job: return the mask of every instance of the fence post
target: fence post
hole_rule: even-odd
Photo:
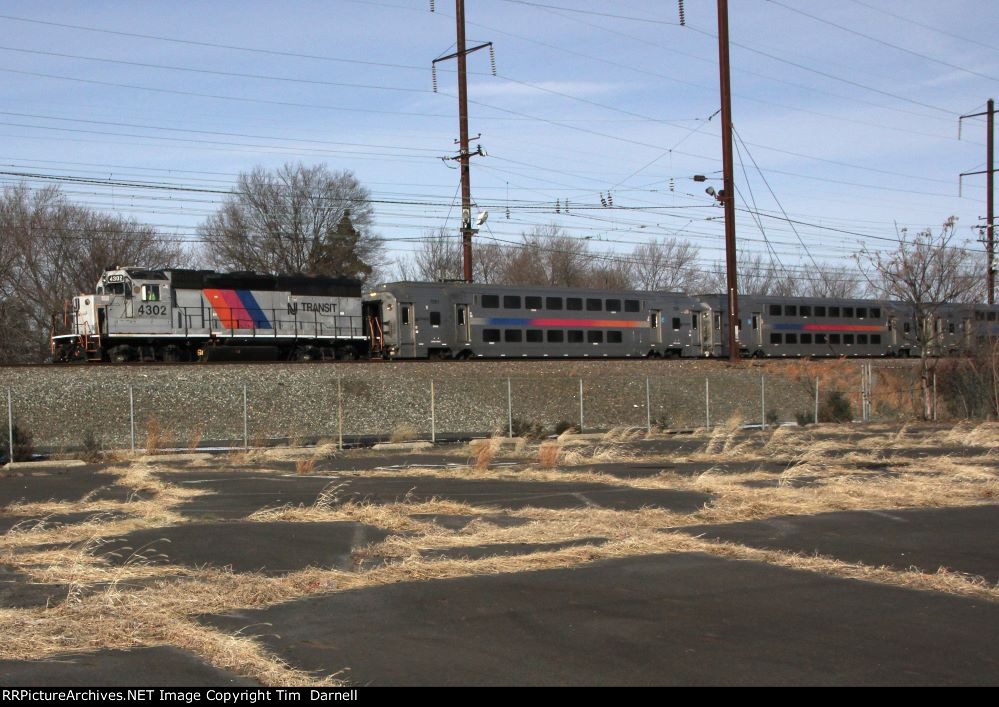
[[[582,377],[579,380],[579,405],[580,413],[579,417],[580,421],[580,433],[584,432],[584,405],[583,382]]]
[[[135,454],[136,448],[135,431],[133,387],[131,384],[128,386],[129,398],[130,424],[130,440],[131,452]]]
[[[343,414],[342,391],[342,377],[337,377],[337,387],[338,437],[338,449],[342,451],[343,449]]]
[[[248,450],[248,427],[247,394],[247,387],[244,383],[243,388],[243,442],[244,440],[243,448]]]
[[[435,407],[435,389],[434,382],[431,378],[430,385],[431,417],[431,439],[432,443],[436,443],[436,430]]]
[[[767,425],[766,416],[765,391],[765,375],[761,373],[761,429],[765,430]]]
[[[510,378],[507,379],[508,399],[508,437],[513,438],[512,413],[512,386]]]
[[[14,441],[13,424],[12,401],[12,389],[8,386],[7,393],[8,428],[9,440],[9,460],[12,464],[15,460],[14,455]]]
[[[819,397],[820,379],[817,375],[815,383],[815,394],[814,413],[813,424],[818,424],[819,420]]]
[[[937,378],[935,369],[933,373],[932,384],[933,388],[932,395],[932,418],[935,422],[937,419]]]
[[[710,396],[709,379],[705,377],[705,403],[706,425],[707,429],[710,429],[711,426],[710,421]]]
[[[646,377],[646,399],[647,421],[647,434],[651,434],[651,402],[650,385],[650,381],[649,377]]]

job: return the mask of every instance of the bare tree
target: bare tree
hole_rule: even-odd
[[[802,296],[830,298],[855,298],[863,295],[864,283],[863,276],[856,269],[845,266],[839,266],[829,263],[819,263],[817,269],[810,269],[808,274],[800,279]]]
[[[688,241],[670,239],[654,240],[636,247],[632,254],[634,278],[637,287],[644,290],[693,292],[698,290],[704,278],[698,265],[700,249]]]
[[[737,262],[738,277],[737,282],[739,296],[795,296],[799,294],[798,283],[792,273],[776,264],[771,258],[765,258],[762,253],[739,252]],[[706,290],[724,293],[727,289],[725,263],[716,263],[713,270],[706,279]]]
[[[914,319],[915,336],[921,353],[920,378],[924,401],[924,415],[928,417],[932,414],[931,381],[935,360],[933,356],[938,340],[942,335],[942,327],[936,326],[936,313],[944,303],[976,301],[981,295],[983,278],[971,252],[954,243],[957,218],[951,216],[935,235],[931,229],[922,230],[912,237],[905,229],[899,231],[899,245],[891,252],[871,251],[866,247],[857,254],[856,258],[873,294],[884,299],[900,301],[910,308]]]
[[[55,187],[33,190],[22,184],[6,188],[0,198],[0,280],[0,357],[9,360],[38,360],[47,353],[52,315],[61,312],[67,299],[82,292],[92,292],[101,273],[111,265],[133,265],[154,268],[186,264],[187,256],[179,243],[167,241],[152,228],[134,220],[97,212],[71,203]]]
[[[446,229],[442,228],[434,232],[428,233],[422,242],[413,259],[418,279],[430,282],[452,280],[461,280],[463,276],[463,261],[462,244],[456,233],[449,233]]]
[[[218,269],[241,269],[272,273],[295,273],[354,277],[364,280],[382,260],[382,242],[371,233],[373,211],[368,190],[348,171],[331,171],[324,165],[309,167],[299,164],[287,164],[273,172],[260,168],[239,175],[236,186],[217,213],[210,217],[198,230],[204,240],[207,260]]]

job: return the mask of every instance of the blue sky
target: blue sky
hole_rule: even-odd
[[[458,171],[440,157],[453,153],[458,130],[454,72],[441,68],[438,94],[431,91],[431,60],[454,49],[454,2],[438,0],[433,14],[427,0],[335,0],[331,2],[50,2],[7,0],[0,11],[0,73],[4,99],[0,115],[0,161],[6,171],[189,187],[207,192],[64,183],[66,194],[84,203],[134,216],[180,238],[194,238],[196,225],[212,210],[239,171],[297,161],[353,170],[378,200],[377,228],[394,256],[403,256],[428,229],[457,226]],[[984,168],[984,119],[966,121],[963,141],[957,141],[957,115],[978,110],[999,91],[999,51],[989,30],[999,26],[999,3],[865,0],[732,0],[733,117],[741,142],[736,166],[740,245],[750,251],[774,250],[784,267],[792,268],[816,260],[842,260],[861,247],[892,248],[897,228],[936,227],[951,214],[959,217],[959,235],[977,249],[975,225],[984,214],[984,176],[967,178],[959,198],[957,174]],[[466,0],[469,43],[494,41],[498,76],[491,76],[487,51],[470,56],[470,129],[489,156],[473,160],[473,199],[491,215],[481,237],[507,241],[535,225],[557,222],[599,251],[624,252],[649,238],[678,235],[699,244],[706,264],[723,257],[721,212],[691,175],[719,176],[718,95],[715,1],[686,0],[686,27],[678,27],[676,1]],[[595,208],[609,191],[615,208]],[[555,203],[569,199],[570,213],[556,213]],[[800,222],[795,233],[781,215]]]

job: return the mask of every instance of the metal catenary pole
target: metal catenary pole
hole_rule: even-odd
[[[820,382],[820,378],[817,376],[815,380],[815,393],[814,410],[814,414],[813,423],[818,425],[819,419],[819,398]]]

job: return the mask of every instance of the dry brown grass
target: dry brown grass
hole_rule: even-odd
[[[205,429],[203,425],[199,425],[192,431],[188,440],[187,449],[190,451],[196,451],[199,447],[204,437]]]
[[[159,450],[163,448],[166,437],[165,430],[156,418],[152,418],[147,421],[145,432],[145,450],[146,454],[156,454]]]
[[[296,462],[296,473],[299,475],[305,475],[313,473],[316,463],[316,457],[306,459],[301,459]]]
[[[538,454],[538,463],[541,468],[546,469],[551,469],[557,467],[562,451],[562,444],[556,440],[543,442],[539,447]]]
[[[392,431],[390,435],[389,441],[394,443],[418,440],[420,435],[419,431],[413,424],[403,423],[395,427]]]
[[[249,519],[306,522],[349,520],[387,529],[392,535],[358,553],[357,558],[385,560],[353,571],[312,568],[277,577],[155,564],[157,546],[137,549],[132,560],[119,567],[102,556],[103,539],[138,529],[187,522],[172,509],[199,491],[167,484],[156,474],[165,467],[146,462],[124,463],[111,468],[123,484],[136,490],[143,499],[127,503],[86,500],[72,504],[22,504],[11,511],[40,514],[43,520],[0,537],[4,561],[38,581],[68,583],[71,588],[68,600],[48,609],[0,610],[0,658],[36,659],[61,652],[167,644],[190,650],[211,664],[274,685],[330,685],[338,683],[289,668],[248,634],[230,636],[197,622],[197,615],[266,606],[310,595],[401,582],[576,566],[603,559],[669,552],[701,552],[732,560],[762,562],[792,569],[928,591],[937,591],[999,602],[999,589],[977,578],[935,567],[901,570],[714,542],[662,529],[838,510],[932,507],[997,503],[999,476],[993,451],[976,457],[901,457],[895,449],[952,445],[989,446],[999,426],[963,426],[922,431],[894,427],[780,428],[764,433],[742,431],[734,420],[706,435],[704,450],[693,455],[712,465],[730,461],[787,462],[788,468],[781,477],[762,468],[744,473],[706,473],[693,477],[665,474],[649,478],[619,479],[600,474],[559,471],[559,464],[628,458],[634,454],[619,442],[565,448],[556,440],[523,448],[526,461],[537,460],[537,466],[490,467],[502,441],[485,440],[455,453],[474,457],[474,466],[369,472],[365,475],[515,478],[522,481],[577,480],[611,485],[701,491],[713,494],[713,500],[694,514],[652,508],[628,511],[589,508],[558,509],[526,508],[505,514],[530,520],[528,524],[508,527],[480,520],[454,531],[413,515],[484,515],[498,510],[442,499],[378,504],[346,500],[344,481],[329,485],[313,505],[260,510]],[[433,558],[433,550],[498,543],[549,543],[584,537],[609,538],[606,544],[476,560]],[[96,518],[84,524],[61,526],[44,520],[44,514],[75,510],[125,510],[134,518]],[[316,449],[295,465],[302,470],[328,452]],[[863,464],[884,459],[895,479]],[[773,487],[751,488],[744,483],[755,480],[777,481]],[[38,549],[38,545],[70,542],[75,546]],[[798,487],[802,476],[816,477],[812,486]]]

